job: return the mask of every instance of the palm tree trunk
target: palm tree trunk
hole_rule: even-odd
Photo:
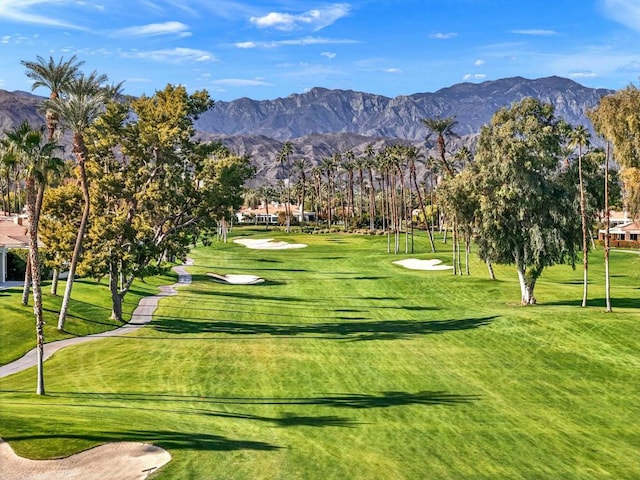
[[[66,319],[66,315],[74,282],[74,278],[78,262],[81,255],[84,236],[86,231],[90,212],[90,203],[89,188],[85,165],[85,161],[87,152],[83,137],[78,134],[74,134],[74,153],[76,154],[82,192],[84,203],[84,207],[68,272],[67,282],[59,315],[57,329],[63,332]]]
[[[369,225],[370,231],[375,231],[375,217],[376,213],[375,202],[375,190],[374,186],[373,173],[371,168],[369,168],[368,173],[370,186],[369,205]]]
[[[31,283],[31,258],[32,257],[28,256],[26,261],[26,265],[23,286],[23,291],[21,300],[21,304],[24,306],[28,305]]]
[[[605,204],[605,229],[604,248],[605,270],[605,288],[606,308],[606,312],[612,312],[610,292],[610,278],[609,263],[610,241],[610,235],[609,231],[610,227],[609,196],[608,192],[609,174],[610,142],[607,142],[607,148],[605,170],[604,202]]]
[[[33,308],[34,312],[36,328],[37,381],[36,392],[39,395],[45,395],[43,365],[44,353],[44,324],[42,302],[40,268],[38,252],[37,235],[36,198],[35,185],[35,181],[33,177],[29,176],[26,180],[27,200],[27,213],[29,224],[29,264],[31,272],[34,302]]]
[[[587,307],[588,283],[588,247],[586,209],[586,205],[583,179],[582,162],[582,153],[579,147],[579,177],[580,199],[580,205],[583,242],[583,292],[582,307]]]

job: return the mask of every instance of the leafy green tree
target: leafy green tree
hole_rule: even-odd
[[[76,183],[66,183],[57,187],[47,189],[44,196],[39,225],[39,234],[44,246],[45,263],[53,269],[51,288],[51,295],[57,295],[59,273],[69,263],[72,256],[82,211],[82,191]]]
[[[576,191],[569,190],[559,168],[560,151],[563,140],[564,124],[554,116],[554,107],[531,98],[526,98],[508,108],[503,108],[495,113],[490,123],[482,128],[475,157],[477,167],[474,188],[479,198],[478,230],[479,236],[479,252],[482,259],[497,263],[515,265],[521,286],[521,300],[523,304],[535,304],[534,288],[538,279],[545,267],[560,263],[575,264],[576,246],[580,244],[580,223],[576,218],[572,204]]]
[[[112,318],[122,321],[122,302],[134,279],[157,272],[164,258],[186,257],[191,241],[200,231],[228,221],[242,204],[244,183],[252,173],[248,158],[232,156],[221,144],[206,144],[194,140],[193,119],[213,105],[205,91],[189,95],[184,87],[169,85],[151,97],[144,96],[132,101],[130,105],[110,103],[88,132],[93,141],[88,148],[93,212],[84,264],[86,271],[96,276],[108,275],[112,302]]]

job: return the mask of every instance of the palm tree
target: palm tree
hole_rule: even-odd
[[[406,153],[409,165],[410,184],[415,188],[418,200],[424,219],[426,225],[432,253],[436,251],[431,228],[427,215],[425,204],[420,188],[417,181],[417,176],[416,161],[419,156],[418,149],[413,146],[406,146]]]
[[[1,139],[0,142],[0,165],[3,171],[6,189],[6,204],[5,204],[3,195],[3,201],[5,214],[9,214],[11,210],[10,191],[11,193],[11,180],[12,172],[16,171],[18,164],[17,156],[14,149],[10,148],[9,142],[5,139]]]
[[[306,176],[307,168],[307,164],[306,159],[303,157],[294,162],[294,166],[295,170],[299,173],[300,177],[301,190],[300,211],[300,219],[299,219],[301,226],[304,222],[304,217],[305,199],[307,179]]]
[[[373,145],[369,144],[365,149],[365,153],[366,159],[365,164],[368,170],[369,188],[370,188],[369,197],[369,227],[370,231],[374,231],[375,227],[376,206],[375,201],[375,190],[373,173],[376,163],[376,159]]]
[[[86,164],[88,152],[85,140],[85,131],[103,110],[105,104],[108,100],[107,93],[102,86],[108,77],[94,72],[88,75],[79,75],[70,82],[68,93],[55,99],[50,99],[45,102],[46,109],[52,111],[72,133],[73,151],[76,161],[79,183],[82,190],[84,207],[73,253],[69,267],[67,282],[58,320],[58,330],[63,331],[75,274],[81,253],[83,240],[86,231],[90,209],[89,185],[86,170]]]
[[[79,75],[79,69],[85,62],[77,61],[75,55],[65,61],[63,57],[57,62],[51,57],[47,60],[40,56],[36,56],[36,61],[20,61],[26,69],[26,76],[33,80],[32,91],[42,87],[49,89],[49,99],[54,100],[59,98],[69,87],[70,82]],[[54,140],[59,120],[58,116],[53,110],[47,109],[45,114],[47,133],[47,140],[50,144]],[[35,214],[37,223],[40,212],[44,195],[45,183],[40,182],[37,186]],[[25,276],[25,287],[23,293],[22,302],[25,306],[28,302],[30,278],[30,268],[27,268]]]
[[[264,201],[265,205],[265,212],[266,216],[265,229],[268,230],[269,226],[269,205],[270,201],[274,198],[276,194],[275,190],[273,186],[268,184],[266,184],[259,187],[258,192],[260,196]]]
[[[570,145],[578,148],[578,166],[579,182],[580,208],[583,242],[583,292],[582,307],[587,307],[588,278],[588,247],[589,249],[586,212],[586,203],[583,176],[583,148],[588,146],[590,138],[590,134],[584,126],[581,125],[572,130],[570,137]]]
[[[286,224],[286,232],[290,234],[291,201],[290,178],[291,173],[290,156],[293,152],[293,146],[291,142],[285,142],[278,154],[278,161],[282,168],[286,168],[286,202],[285,206]]]
[[[42,87],[46,88],[50,91],[49,99],[54,100],[59,99],[60,95],[67,91],[71,82],[78,76],[80,67],[85,63],[77,60],[75,55],[66,61],[61,57],[57,64],[52,57],[47,60],[38,55],[36,61],[21,61],[21,64],[27,68],[26,76],[33,80],[32,91]],[[46,109],[46,122],[49,142],[53,141],[59,120],[57,113],[53,110]]]
[[[455,176],[455,171],[446,159],[446,141],[445,137],[452,136],[458,136],[453,132],[453,128],[458,124],[454,117],[447,117],[445,118],[440,118],[422,119],[421,121],[427,128],[429,132],[427,136],[427,141],[431,135],[435,134],[437,149],[440,161],[446,172],[449,177]],[[457,264],[459,248],[457,234],[457,228],[455,215],[453,215],[452,222],[452,242],[453,264],[453,273],[455,276],[458,272]]]
[[[345,226],[348,227],[349,220],[354,213],[355,209],[354,200],[354,172],[356,168],[355,155],[351,149],[350,151],[345,152],[343,157],[344,159],[341,165],[347,175],[347,186],[346,184],[347,192],[347,211],[345,217]]]
[[[34,313],[36,322],[37,362],[38,371],[36,392],[39,396],[44,394],[43,356],[44,351],[44,325],[42,301],[40,263],[38,249],[38,218],[36,214],[37,197],[36,184],[44,182],[45,166],[52,157],[53,152],[58,146],[51,142],[43,144],[42,131],[32,129],[26,122],[13,130],[5,132],[8,141],[19,157],[25,168],[25,182],[27,198],[27,209],[29,244],[29,266],[31,274],[34,302]]]
[[[446,151],[446,137],[451,136],[458,136],[453,132],[453,128],[459,123],[455,119],[455,117],[448,117],[446,118],[432,118],[422,119],[421,121],[427,128],[429,132],[427,136],[427,141],[432,134],[436,134],[436,144],[440,160],[447,173],[452,176],[454,175],[454,170],[446,159],[445,155]]]
[[[335,172],[336,166],[340,164],[341,154],[336,154],[332,157],[326,157],[322,160],[321,165],[322,170],[326,176],[327,180],[327,205],[328,213],[327,218],[328,224],[328,228],[331,229],[333,217],[332,203],[335,196]]]

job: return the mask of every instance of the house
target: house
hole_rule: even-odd
[[[610,211],[610,220],[609,237],[613,245],[615,246],[617,242],[638,242],[640,245],[640,223],[632,221],[634,220],[626,212]],[[605,234],[605,229],[600,229],[598,232],[598,240],[604,240]]]
[[[279,214],[285,212],[285,205],[275,202],[271,202],[268,207],[263,203],[256,208],[242,207],[236,214],[238,223],[268,224],[277,226],[279,218]],[[291,216],[298,221],[301,221],[301,208],[295,205],[291,205]],[[315,220],[315,212],[304,211],[304,221],[309,222]]]
[[[21,216],[0,216],[0,284],[5,283],[7,279],[7,254],[10,249],[27,249],[29,244],[27,223],[25,218]]]

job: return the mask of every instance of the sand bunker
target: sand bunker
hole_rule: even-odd
[[[146,478],[171,460],[170,454],[165,450],[150,444],[129,442],[121,442],[105,444],[65,458],[53,460],[31,460],[17,456],[11,447],[5,442],[0,439],[0,463],[1,467],[0,476],[1,480],[36,480],[45,478],[49,480],[102,480],[107,479],[130,480],[141,480]]]
[[[307,244],[291,244],[286,242],[280,241],[273,241],[273,239],[256,239],[240,238],[234,240],[234,242],[245,246],[251,249],[265,249],[274,250],[295,249],[307,247]]]
[[[454,267],[442,264],[442,261],[437,259],[426,260],[422,260],[412,258],[408,259],[395,261],[393,263],[404,267],[409,269],[416,270],[446,270],[451,269]]]
[[[255,275],[249,275],[231,274],[221,275],[209,272],[206,274],[211,277],[215,281],[222,283],[230,284],[235,285],[249,285],[261,283],[265,281],[264,279]]]

